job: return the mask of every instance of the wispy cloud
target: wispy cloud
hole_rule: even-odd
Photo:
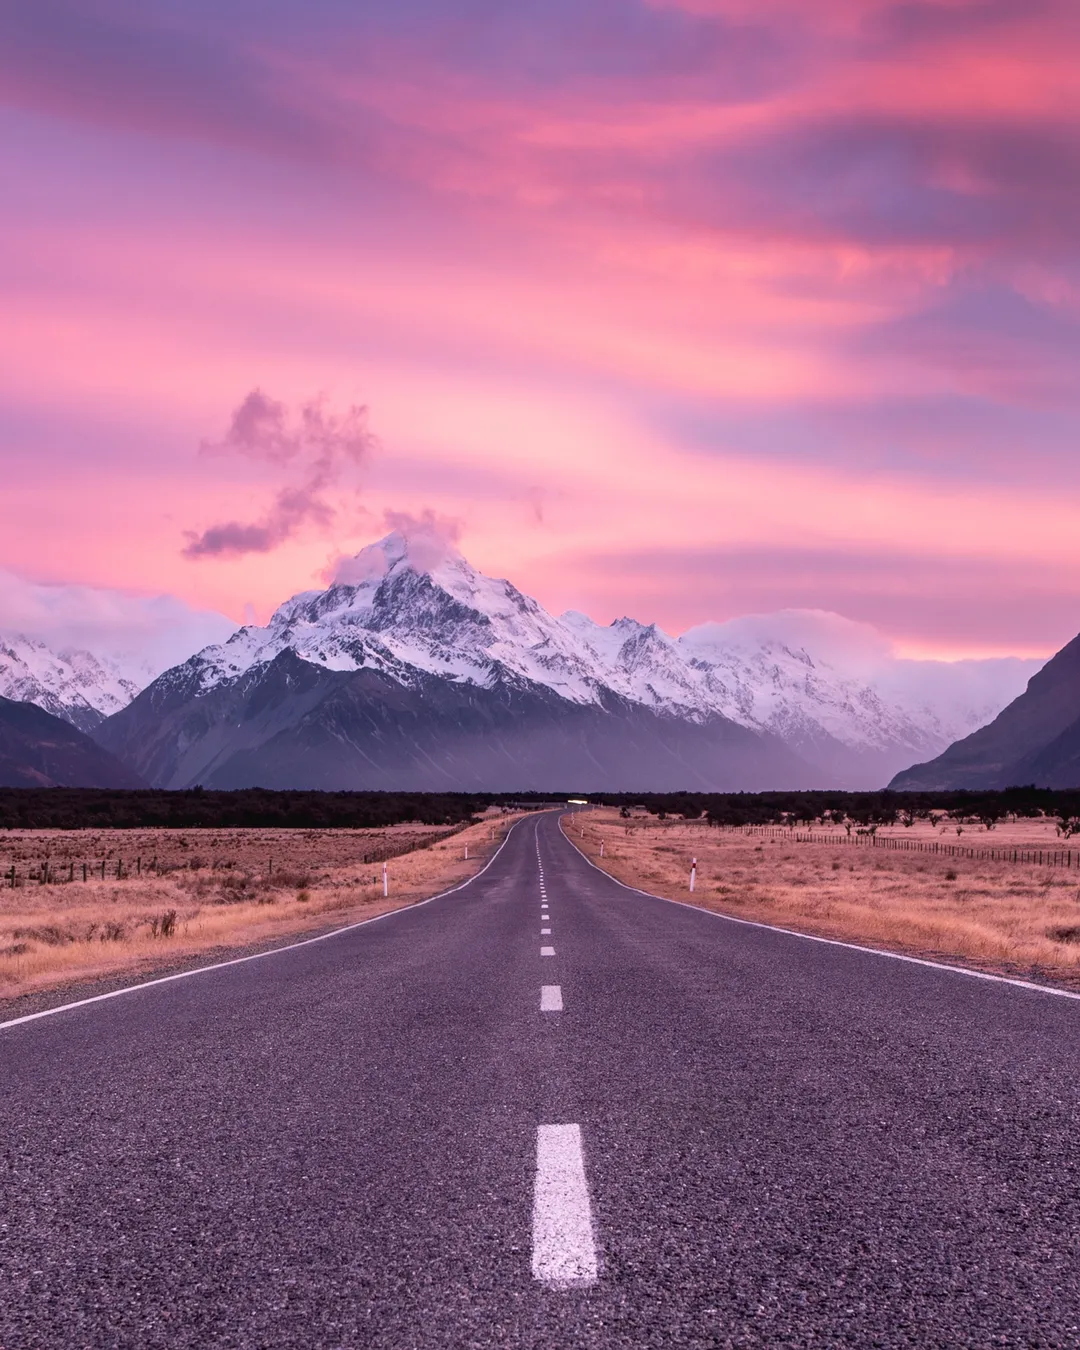
[[[335,510],[324,494],[364,461],[374,441],[367,427],[367,409],[356,405],[337,417],[328,413],[320,398],[303,403],[297,416],[291,419],[286,405],[255,389],[249,393],[234,413],[229,427],[221,442],[204,442],[202,449],[207,455],[239,454],[292,471],[298,480],[280,488],[267,512],[251,523],[233,520],[213,525],[200,532],[186,531],[188,543],[182,551],[185,558],[231,557],[273,551],[308,525],[327,529],[335,519]]]
[[[9,638],[20,635],[43,642],[57,652],[82,649],[124,661],[152,676],[174,664],[185,660],[194,652],[211,643],[223,641],[235,630],[236,624],[222,614],[193,608],[171,595],[146,596],[113,588],[73,584],[43,584],[0,568],[0,637]]]

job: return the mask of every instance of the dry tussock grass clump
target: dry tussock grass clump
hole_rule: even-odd
[[[31,881],[12,888],[0,878],[0,1000],[54,986],[169,964],[203,953],[256,944],[369,917],[410,904],[464,881],[486,861],[517,816],[498,816],[458,831],[418,826],[359,831],[329,830],[15,832],[0,838],[0,858],[24,876],[30,859],[51,858],[48,876],[68,876],[77,858],[76,881]],[[88,855],[121,860],[121,880],[113,867],[83,883],[81,863]],[[382,858],[388,856],[389,897],[382,894]],[[141,848],[143,861],[141,876],[134,865]]]
[[[848,843],[841,834],[834,843],[793,843],[790,837],[754,835],[709,827],[705,822],[663,821],[637,814],[627,821],[607,808],[565,823],[572,839],[598,864],[625,883],[721,912],[820,935],[941,959],[1001,973],[1046,979],[1080,988],[1080,871],[896,851]],[[1035,847],[1054,847],[1052,822],[1018,823],[1014,836]],[[688,888],[691,859],[697,857],[696,891],[692,896]]]

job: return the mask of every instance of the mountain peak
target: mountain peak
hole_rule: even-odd
[[[801,744],[834,747],[828,753],[866,758],[865,773],[883,781],[901,763],[937,750],[999,708],[1006,699],[987,690],[976,698],[964,672],[933,699],[913,699],[907,688],[886,688],[895,660],[880,636],[870,627],[819,611],[790,611],[698,626],[675,639],[656,626],[625,615],[604,626],[573,610],[557,619],[506,580],[489,577],[473,568],[435,521],[408,522],[338,564],[328,589],[299,593],[280,607],[266,628],[246,627],[223,645],[200,652],[198,676],[203,693],[274,661],[286,648],[310,666],[343,673],[365,669],[406,687],[430,676],[480,688],[542,688],[574,705],[603,704],[609,695],[680,720],[702,725],[718,717]],[[1001,672],[1001,691],[1023,678],[1020,672]]]
[[[464,573],[473,574],[473,570],[447,535],[434,527],[427,529],[422,526],[414,530],[395,529],[381,539],[366,546],[353,556],[341,559],[336,567],[332,584],[336,586],[361,586],[367,583],[378,583],[392,572],[407,570],[441,580],[444,574],[450,577]]]

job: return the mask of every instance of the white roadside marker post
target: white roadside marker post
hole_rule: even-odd
[[[694,892],[695,888],[696,872],[696,857],[692,858],[692,863],[690,872],[689,887],[690,892]]]
[[[604,842],[605,841],[601,840],[600,847],[600,857],[603,858],[604,856]]]
[[[469,854],[468,848],[468,844],[466,844],[464,854],[465,860],[468,860]]]
[[[388,897],[388,870],[387,863],[384,861],[382,870],[383,880],[383,891],[384,897]]]

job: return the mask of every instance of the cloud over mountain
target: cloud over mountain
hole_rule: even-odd
[[[90,648],[96,652],[135,662],[157,673],[211,642],[224,640],[237,626],[223,614],[196,609],[171,595],[141,595],[132,591],[76,584],[39,583],[0,568],[0,634],[19,634],[43,642],[58,652],[71,648]]]
[[[294,536],[306,525],[327,528],[335,519],[335,510],[325,495],[351,470],[361,466],[374,441],[367,427],[367,409],[354,405],[338,416],[327,412],[323,398],[304,402],[293,418],[284,404],[255,388],[236,409],[221,442],[204,442],[202,449],[208,456],[238,454],[279,467],[293,479],[278,490],[267,510],[255,522],[230,521],[208,527],[199,533],[189,531],[183,555],[190,559],[270,552]]]

